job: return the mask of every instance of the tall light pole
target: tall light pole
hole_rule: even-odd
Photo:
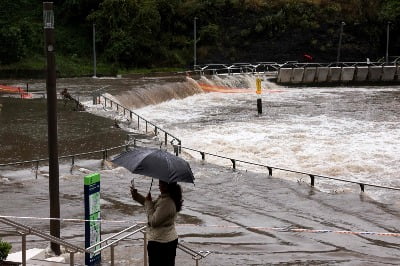
[[[340,59],[341,45],[342,41],[343,29],[346,24],[344,23],[346,22],[341,22],[340,32],[339,39],[338,49],[337,54],[337,58],[336,62],[339,63],[340,61]]]
[[[94,75],[93,73],[93,78],[96,78],[96,53],[95,38],[95,23],[93,23],[93,71]]]
[[[195,17],[194,18],[194,64],[193,69],[195,70],[197,63],[197,36],[196,29],[197,31],[196,26],[196,20],[199,18]]]
[[[56,82],[56,75],[55,52],[54,46],[55,42],[54,33],[54,21],[53,2],[43,2],[43,13],[45,42],[45,51],[47,59],[46,85],[47,97],[48,134],[49,169],[49,188],[50,210],[50,234],[55,237],[60,238],[60,219],[59,184],[58,140],[57,137],[57,105]],[[51,242],[51,250],[58,256],[60,253],[60,246],[56,243]]]
[[[389,42],[390,26],[391,23],[390,20],[387,24],[387,33],[386,48],[386,64],[390,63],[389,62]]]

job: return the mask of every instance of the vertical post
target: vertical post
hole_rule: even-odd
[[[262,102],[261,95],[262,91],[261,84],[261,80],[262,79],[258,78],[256,80],[256,92],[258,96],[257,101],[257,108],[259,116],[261,113],[262,115]]]
[[[23,266],[26,266],[26,234],[22,234],[22,248],[21,246],[22,250],[22,262]]]
[[[54,33],[54,21],[53,2],[43,2],[43,12],[45,41],[45,51],[47,59],[47,69],[46,82],[47,100],[48,132],[49,169],[49,187],[50,209],[50,234],[55,237],[60,238],[60,220],[59,185],[59,176],[57,128],[57,106],[56,83],[56,71],[54,46],[55,42]],[[59,244],[55,243],[51,243],[51,250],[57,255],[61,254]]]
[[[93,78],[94,78],[98,77],[95,75],[97,74],[96,71],[96,54],[95,37],[95,23],[93,23],[93,71],[94,75],[93,73]]]
[[[341,22],[340,33],[339,37],[339,41],[337,55],[337,63],[341,62],[340,61],[341,45],[342,42],[343,28],[345,24],[346,26],[345,22]]]
[[[73,266],[75,264],[74,261],[74,252],[70,252],[70,266]]]
[[[148,264],[147,247],[147,234],[148,233],[144,232],[144,257],[143,262],[144,260],[144,266],[147,266]]]
[[[196,27],[197,29],[196,20],[199,18],[195,17],[194,18],[194,64],[193,68],[194,70],[196,69],[197,61],[197,36],[196,29],[197,31]]]
[[[390,26],[391,22],[388,22],[387,25],[387,33],[386,48],[386,57],[385,55],[386,60],[386,64],[390,63],[389,62],[389,40],[390,30]]]

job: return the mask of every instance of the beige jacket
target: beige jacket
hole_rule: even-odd
[[[175,227],[175,222],[177,214],[175,204],[168,194],[161,194],[155,201],[145,200],[144,205],[147,213],[148,223],[148,241],[155,241],[164,243],[172,241],[178,238],[178,236]]]

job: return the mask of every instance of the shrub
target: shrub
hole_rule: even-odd
[[[12,247],[12,245],[8,243],[1,240],[0,241],[0,261],[6,259]]]

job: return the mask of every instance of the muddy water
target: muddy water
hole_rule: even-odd
[[[296,176],[290,181],[280,178],[280,172],[271,177],[265,174],[242,170],[234,171],[230,168],[200,161],[193,153],[184,155],[191,163],[196,179],[196,186],[183,184],[185,201],[183,212],[179,215],[177,229],[181,240],[196,250],[209,250],[213,252],[200,265],[267,265],[274,264],[297,265],[399,265],[400,237],[375,233],[400,233],[400,203],[396,192],[375,190],[369,187],[365,194],[352,187],[332,186],[328,193],[309,186],[309,180],[301,176]],[[129,198],[129,181],[134,176],[136,185],[144,194],[150,186],[149,178],[133,175],[121,167],[117,169],[94,158],[77,160],[74,167],[67,161],[62,161],[60,167],[61,218],[83,219],[83,176],[94,171],[101,173],[103,234],[107,234],[121,230],[131,223],[145,220],[143,209]],[[30,169],[6,169],[1,171],[0,188],[1,215],[48,217],[48,168],[44,165],[39,168],[38,179],[34,179],[34,172]],[[111,127],[113,121],[90,115],[78,119],[74,116],[85,114],[66,110],[67,123],[64,134],[76,138],[72,145],[65,144],[66,152],[79,149],[79,143],[89,149],[105,145],[110,139],[110,134],[121,134],[120,141],[124,139],[123,134]],[[218,116],[212,106],[218,108],[220,114],[224,113],[212,95],[208,101],[201,97],[194,98],[209,112],[208,120],[196,124],[187,120],[185,127],[177,117],[185,118],[180,114],[189,99],[167,103],[174,104],[176,113],[171,113],[167,121],[173,121],[170,117],[176,117],[177,124],[169,124],[156,116],[157,106],[151,107],[147,114],[168,128],[182,127],[180,132],[188,144],[193,144],[187,134],[194,133],[188,125],[196,129],[218,121],[233,120]],[[62,236],[83,247],[83,223],[62,221]],[[279,112],[274,123],[282,123],[282,118],[289,120],[299,110],[314,112],[300,103],[296,106],[282,100],[280,107],[288,109],[286,113]],[[21,119],[6,123],[8,129],[0,129],[4,132],[22,132],[25,137],[35,126],[23,121],[24,115],[19,115]],[[103,84],[90,84],[84,80],[64,82],[71,88],[85,87],[88,92]],[[18,250],[20,240],[11,233],[10,228],[0,225],[1,236],[11,241]],[[16,219],[47,232],[48,224],[47,220]],[[16,148],[19,141],[8,147],[14,156],[29,157],[29,149]],[[177,265],[187,265],[187,255],[179,251],[177,261],[186,261]],[[16,100],[0,98],[4,106],[14,101],[13,106],[22,104]],[[141,245],[136,238],[123,244],[129,247]],[[160,114],[168,115],[169,105],[160,105]],[[374,200],[370,195],[384,194],[384,201]],[[29,113],[41,109],[40,99],[29,104],[38,104]],[[294,228],[299,228],[326,231],[295,232]],[[29,246],[46,245],[43,241],[35,240]],[[379,98],[370,98],[378,108],[381,103]],[[128,257],[132,249],[127,248],[121,257]],[[332,116],[343,116],[331,107]],[[37,141],[43,133],[32,134]],[[1,112],[0,119],[12,116]],[[128,85],[142,81],[122,81]],[[89,141],[93,136],[98,136],[97,141]],[[25,129],[11,128],[17,124]],[[205,114],[194,108],[193,113]],[[236,114],[244,113],[242,106]],[[111,83],[111,94],[116,94]],[[325,151],[320,150],[320,155],[325,157]],[[157,189],[152,189],[153,196],[157,194]],[[94,133],[90,130],[100,124]],[[318,97],[321,105],[326,101]],[[216,133],[214,129],[207,134],[212,135]],[[226,117],[232,114],[225,109]],[[355,232],[370,232],[367,234],[359,234]],[[127,265],[121,260],[118,265]],[[342,109],[348,109],[343,102]],[[215,148],[216,142],[208,148]],[[249,122],[245,118],[241,124]],[[229,150],[226,146],[219,150]],[[77,123],[70,123],[75,118]],[[396,115],[396,109],[391,114]],[[352,117],[351,111],[347,116]]]

